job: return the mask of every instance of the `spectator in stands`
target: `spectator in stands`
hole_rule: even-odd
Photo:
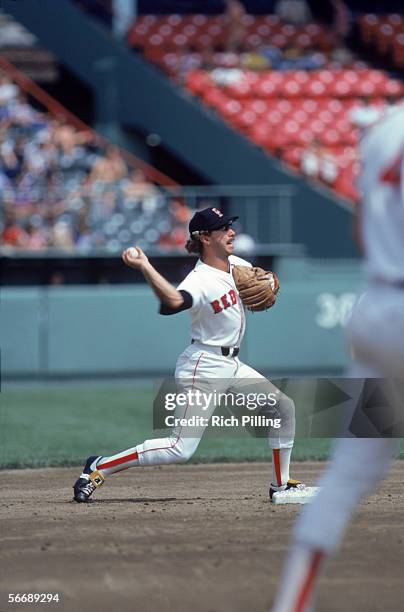
[[[3,146],[0,155],[1,172],[9,179],[12,180],[16,179],[19,175],[21,168],[21,159],[18,157],[14,148]]]
[[[334,184],[338,175],[338,165],[334,154],[330,151],[323,149],[320,159],[320,167],[319,178],[331,188]]]
[[[9,104],[17,98],[19,94],[19,89],[5,74],[0,71],[0,108],[8,104]]]
[[[9,210],[5,214],[3,223],[2,240],[2,244],[9,246],[22,248],[26,248],[27,244],[28,236],[27,234],[21,225],[17,223],[15,214]]]
[[[72,229],[68,221],[63,219],[59,219],[54,225],[52,229],[52,244],[55,248],[72,250],[74,246],[74,242],[72,233]]]
[[[283,22],[295,25],[303,25],[309,22],[312,18],[311,12],[306,0],[279,0],[275,3],[274,12]]]
[[[352,25],[352,18],[350,10],[346,4],[343,0],[332,0],[333,14],[333,29],[342,45],[348,36],[350,32]]]
[[[217,67],[211,71],[210,75],[212,79],[217,85],[227,87],[235,84],[240,82],[244,80],[244,74],[242,70],[238,68],[229,68]]]
[[[180,55],[178,61],[175,78],[176,78],[177,82],[183,85],[185,84],[189,73],[200,68],[202,64],[202,58],[201,54],[193,52],[192,46],[188,44],[183,47]]]
[[[247,14],[243,4],[238,0],[225,0],[225,5],[226,9],[225,13],[226,41],[226,50],[230,52],[241,51],[243,46],[243,42],[245,37],[245,27],[243,23],[243,17]]]
[[[174,243],[183,248],[182,232],[184,224],[178,212],[167,210],[161,193],[139,168],[130,172],[117,146],[102,147],[90,131],[78,131],[60,119],[55,119],[34,109],[16,85],[2,74],[0,80],[0,234],[2,244],[9,248],[41,250],[50,247],[88,252],[99,247],[118,252],[131,243],[139,227],[143,229],[145,247],[158,242],[160,232],[173,232]]]
[[[180,199],[175,199],[170,206],[170,212],[174,219],[177,224],[182,224],[186,229],[193,214],[193,212],[190,207],[186,203],[186,202]]]
[[[309,148],[303,151],[301,158],[301,170],[308,178],[320,180],[330,186],[334,184],[338,175],[338,165],[334,154],[322,145],[320,141],[316,138],[314,138],[311,143]]]
[[[16,127],[26,128],[34,131],[39,128],[44,124],[42,114],[35,110],[29,103],[25,95],[20,92],[17,97],[13,98],[8,104],[9,121]]]
[[[357,106],[351,111],[349,116],[350,120],[353,125],[361,130],[368,128],[380,119],[383,113],[382,109],[380,107],[373,104],[371,99],[367,97],[362,97],[362,106]]]
[[[241,54],[241,65],[244,70],[249,70],[256,71],[265,70],[271,68],[271,63],[269,59],[262,53],[258,51],[254,51],[250,52]]]
[[[163,248],[183,248],[187,240],[189,232],[188,227],[190,218],[192,217],[193,212],[189,206],[182,199],[175,199],[171,204],[169,209],[172,220],[173,226],[171,230],[161,235],[159,241],[159,246]]]
[[[146,211],[153,212],[158,207],[159,191],[154,185],[147,180],[144,172],[140,169],[134,169],[131,173],[129,178],[122,183],[122,188],[124,199],[127,208],[135,206],[139,206]],[[128,202],[133,202],[132,206],[128,206]]]
[[[96,246],[96,242],[95,238],[94,233],[88,223],[87,211],[83,209],[79,214],[79,216],[76,228],[75,243],[79,251],[84,252],[91,252],[92,248]]]
[[[37,227],[32,221],[27,224],[26,230],[26,243],[24,246],[29,250],[36,250],[34,251],[42,250],[48,246],[48,241],[47,234],[41,226]]]
[[[118,149],[110,144],[107,148],[105,157],[103,156],[99,156],[98,160],[95,162],[89,177],[90,182],[94,182],[98,181],[104,183],[113,183],[122,179],[127,175],[127,167]]]
[[[323,68],[327,62],[326,54],[316,51],[304,51],[294,45],[287,45],[283,51],[279,47],[271,46],[267,46],[260,49],[259,52],[269,62],[269,66],[274,70],[280,70],[284,71],[291,70],[315,70]]]
[[[311,143],[309,147],[303,151],[301,158],[301,170],[307,177],[315,179],[319,177],[320,167],[321,145],[319,141],[315,137]]]
[[[334,66],[338,68],[345,67],[349,67],[354,61],[354,55],[345,45],[341,44],[331,51],[330,56],[330,60],[334,65]]]

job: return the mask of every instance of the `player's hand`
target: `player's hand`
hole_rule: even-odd
[[[124,263],[130,267],[141,270],[148,264],[148,259],[147,257],[140,247],[136,246],[137,247],[131,247],[122,252],[122,258]],[[133,257],[133,249],[136,249],[137,255]]]

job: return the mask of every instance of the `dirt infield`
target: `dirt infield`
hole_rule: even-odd
[[[95,493],[93,504],[81,505],[71,502],[71,485],[78,473],[77,469],[49,469],[0,472],[1,494],[0,519],[0,611],[33,609],[33,604],[7,604],[8,593],[58,593],[62,602],[34,606],[50,610],[70,611],[221,612],[264,612],[268,609],[280,572],[293,523],[302,507],[274,506],[267,501],[269,465],[255,463],[172,466],[130,470],[110,479],[103,489]],[[347,611],[397,611],[403,609],[402,561],[404,550],[404,464],[397,463],[382,488],[361,506],[345,540],[342,554],[332,562],[322,583],[318,609],[322,612]],[[324,464],[304,463],[294,465],[293,476],[311,483]]]

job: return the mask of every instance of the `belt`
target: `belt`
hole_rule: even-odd
[[[391,281],[378,278],[376,279],[372,279],[372,281],[376,281],[376,283],[380,285],[384,285],[388,287],[395,287],[398,289],[404,289],[404,281]]]
[[[222,355],[228,357],[226,356],[236,357],[239,353],[239,347],[220,347],[222,354]]]
[[[240,349],[240,347],[231,347],[208,345],[201,343],[195,339],[191,339],[191,344],[198,343],[203,347],[213,352],[217,352],[222,354],[222,356],[230,357],[234,357],[238,356]]]
[[[399,288],[403,289],[404,287],[404,281],[398,280],[391,280],[374,277],[375,278],[370,278],[370,282],[374,284],[376,284]]]

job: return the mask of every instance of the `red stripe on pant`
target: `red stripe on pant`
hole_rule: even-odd
[[[282,486],[281,470],[280,463],[280,449],[273,449],[273,458],[277,482],[277,486]]]
[[[311,561],[308,570],[307,575],[304,581],[296,602],[295,612],[305,612],[306,608],[312,592],[315,578],[318,573],[320,564],[324,553],[321,551],[314,551],[312,555]]]
[[[135,452],[133,453],[128,455],[111,461],[105,463],[101,463],[97,465],[97,469],[105,469],[116,466],[129,461],[133,461],[138,459],[138,454],[139,453]]]

